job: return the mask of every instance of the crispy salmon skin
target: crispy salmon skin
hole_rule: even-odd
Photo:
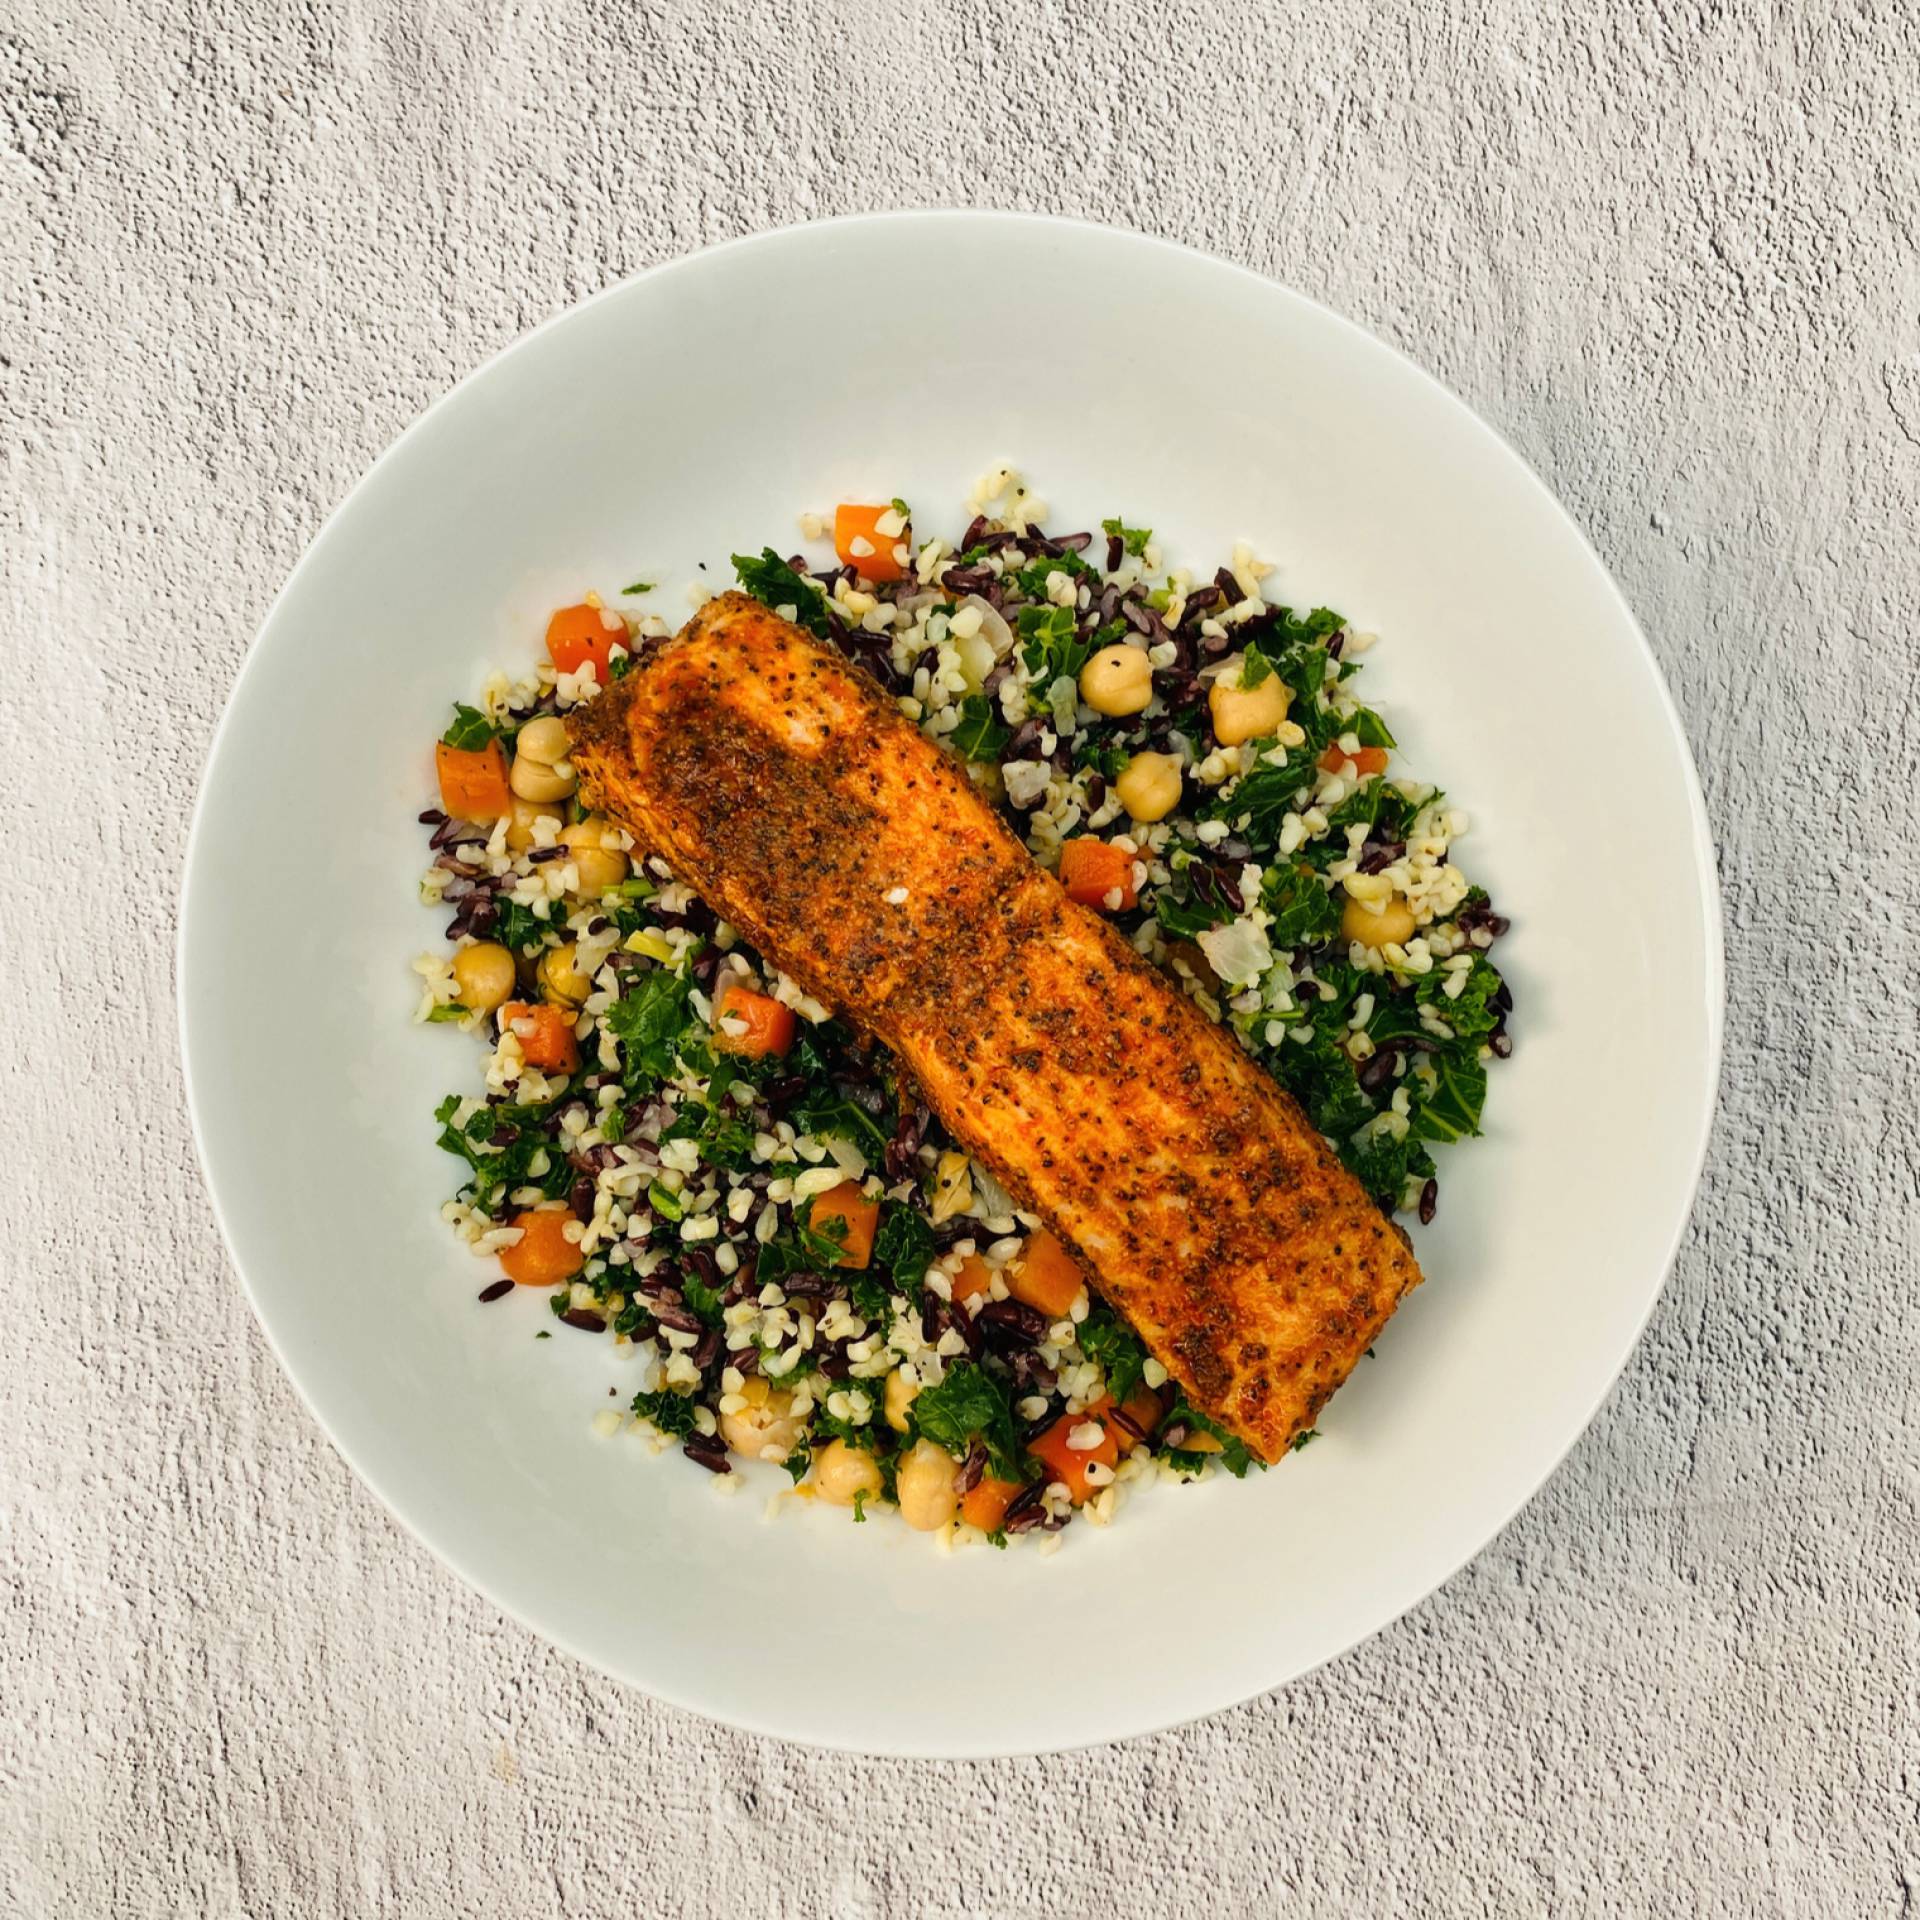
[[[568,717],[585,798],[623,824],[796,982],[892,1049],[955,1139],[1055,1230],[1201,1411],[1271,1462],[1307,1429],[1421,1274],[1407,1245],[1285,1092],[1095,912],[1074,903],[1025,851],[953,756],[925,738],[861,669],[751,599],[726,593],[591,705]]]

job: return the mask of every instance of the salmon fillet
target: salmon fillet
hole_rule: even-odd
[[[954,756],[928,741],[862,670],[751,599],[726,593],[591,705],[569,716],[584,798],[619,821],[796,982],[892,1050],[956,1140],[1057,1233],[1200,1410],[1271,1462],[1307,1429],[1421,1274],[1405,1242],[1281,1088],[1097,914],[1073,902],[1015,838]]]

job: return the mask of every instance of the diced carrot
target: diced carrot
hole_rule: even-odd
[[[1164,1412],[1162,1400],[1156,1391],[1139,1383],[1117,1409],[1131,1426],[1113,1418],[1116,1410],[1110,1396],[1104,1396],[1088,1410],[1090,1416],[1100,1418],[1112,1434],[1121,1453],[1127,1453],[1156,1431]]]
[[[760,994],[734,979],[722,987],[714,1008],[713,1047],[718,1051],[752,1058],[784,1054],[793,1043],[797,1022],[792,1010],[770,996]]]
[[[1347,755],[1336,742],[1324,751],[1318,763],[1322,770],[1331,773],[1339,772],[1346,761],[1351,759],[1358,773],[1366,776],[1384,772],[1389,762],[1388,749],[1372,746],[1359,748],[1351,755]]]
[[[844,1182],[816,1196],[807,1224],[814,1233],[827,1232],[831,1222],[844,1220],[846,1227],[837,1264],[842,1267],[865,1268],[870,1262],[880,1211],[879,1200],[867,1198],[853,1181]]]
[[[963,1303],[975,1297],[989,1294],[991,1290],[991,1270],[985,1260],[975,1254],[966,1256],[951,1280],[951,1299],[958,1303]]]
[[[959,1509],[961,1518],[968,1524],[989,1533],[999,1528],[1011,1503],[1023,1489],[1020,1483],[984,1477],[961,1497]]]
[[[1099,1490],[1086,1479],[1086,1467],[1095,1461],[1110,1469],[1118,1464],[1119,1448],[1114,1429],[1090,1412],[1065,1415],[1027,1443],[1029,1451],[1045,1465],[1050,1479],[1064,1483],[1075,1506],[1082,1504]],[[1086,1425],[1094,1425],[1100,1436],[1095,1446],[1086,1449],[1074,1448],[1067,1443],[1076,1430]]]
[[[500,1032],[514,1031],[526,1062],[545,1072],[571,1073],[581,1064],[574,1028],[576,1011],[553,1003],[529,1003],[509,1001],[499,1009]]]
[[[1040,1227],[1030,1236],[1020,1257],[1008,1267],[1005,1277],[1010,1295],[1057,1320],[1067,1317],[1083,1284],[1083,1275],[1059,1240],[1048,1230]]]
[[[1094,907],[1108,907],[1108,896],[1118,890],[1119,898],[1116,910],[1131,908],[1138,900],[1132,874],[1134,856],[1106,842],[1090,838],[1067,840],[1061,851],[1058,876],[1070,899]]]
[[[436,771],[443,809],[451,816],[489,825],[511,811],[513,800],[508,778],[508,763],[502,745],[496,738],[478,750],[457,749],[439,741],[435,748]]]
[[[509,1224],[522,1230],[520,1240],[497,1255],[507,1276],[522,1286],[553,1286],[580,1272],[586,1258],[578,1243],[566,1237],[565,1228],[576,1221],[572,1211],[548,1208],[521,1212]]]
[[[873,506],[844,503],[836,508],[834,539],[839,560],[854,567],[860,576],[872,582],[896,582],[905,577],[905,568],[895,555],[895,548],[908,538],[905,531],[888,536],[878,530],[879,519],[895,511],[890,505]]]
[[[583,664],[592,662],[599,685],[606,686],[611,678],[611,650],[616,644],[627,649],[630,645],[626,624],[619,614],[605,608],[583,603],[558,609],[550,619],[546,637],[550,658],[559,671],[576,674]]]

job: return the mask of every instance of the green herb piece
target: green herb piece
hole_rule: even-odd
[[[479,709],[457,702],[454,708],[454,719],[441,737],[443,745],[463,751],[478,751],[498,737],[500,732]]]
[[[1362,747],[1393,749],[1396,745],[1396,740],[1379,716],[1370,709],[1362,707],[1351,717],[1349,725]]]
[[[1262,887],[1263,903],[1274,919],[1268,930],[1269,945],[1277,952],[1318,946],[1332,939],[1339,930],[1341,911],[1332,894],[1309,867],[1278,865],[1268,868]]]
[[[648,594],[655,590],[655,583],[650,581],[638,580],[626,586],[621,589],[623,596],[638,596]]]
[[[690,1266],[681,1270],[678,1282],[685,1303],[707,1326],[718,1328],[725,1324],[721,1292],[705,1283]]]
[[[1183,1395],[1166,1417],[1165,1426],[1183,1425],[1206,1432],[1221,1443],[1220,1451],[1214,1453],[1171,1447],[1165,1449],[1168,1458],[1193,1471],[1210,1460],[1216,1461],[1237,1478],[1244,1477],[1250,1466],[1258,1464],[1246,1446],[1217,1423],[1194,1409]]]
[[[647,1199],[652,1210],[668,1222],[679,1222],[685,1216],[685,1205],[680,1196],[657,1180],[649,1184],[647,1191]]]
[[[818,1137],[839,1137],[854,1143],[871,1163],[880,1160],[890,1137],[873,1116],[850,1097],[836,1091],[830,1084],[812,1086],[789,1110],[786,1117],[796,1130]]]
[[[916,1303],[927,1270],[935,1257],[936,1249],[931,1226],[917,1209],[905,1203],[885,1203],[874,1243],[874,1258],[891,1276],[894,1287]]]
[[[1012,1411],[1006,1395],[991,1375],[972,1361],[954,1362],[941,1382],[920,1392],[912,1404],[913,1425],[921,1435],[957,1457],[964,1457],[977,1437],[985,1442],[994,1476],[1015,1482],[1025,1478],[1016,1439]]]
[[[975,762],[996,762],[1010,739],[1010,732],[1000,717],[998,702],[983,694],[976,693],[965,696],[961,703],[959,722],[946,737],[948,744],[965,759]]]
[[[907,502],[896,496],[891,500],[890,504],[894,512],[904,521],[910,522],[912,517],[911,510]]]
[[[1056,556],[1042,556],[1006,577],[1017,593],[1028,600],[1043,601],[1047,598],[1049,577],[1058,571],[1071,578],[1096,577],[1096,570],[1075,553],[1069,551]]]
[[[1067,608],[1049,605],[1021,607],[1017,615],[1017,629],[1024,662],[1034,682],[1029,701],[1044,709],[1047,690],[1057,678],[1076,678],[1092,651],[1092,644],[1077,633],[1074,613]]]
[[[1269,764],[1263,759],[1238,781],[1208,798],[1200,809],[1200,818],[1224,820],[1237,825],[1245,819],[1241,832],[1257,851],[1270,852],[1277,844],[1282,823],[1299,793],[1313,781],[1316,754],[1310,742],[1290,750],[1279,764]]]
[[[502,894],[495,897],[495,917],[487,937],[517,952],[528,952],[545,944],[551,923],[536,915],[529,907]]]
[[[1257,645],[1250,644],[1243,650],[1240,680],[1240,688],[1250,690],[1260,685],[1266,680],[1274,676],[1276,670],[1273,664]]]
[[[1460,1052],[1446,1052],[1432,1061],[1439,1083],[1415,1108],[1413,1127],[1424,1139],[1447,1142],[1478,1135],[1486,1091],[1486,1069],[1477,1057],[1468,1057]]]
[[[1152,530],[1148,528],[1132,528],[1124,526],[1119,517],[1101,521],[1102,530],[1110,537],[1118,537],[1122,541],[1125,552],[1135,557],[1143,556],[1145,547],[1152,540]]]
[[[691,979],[685,975],[657,967],[633,977],[628,988],[603,1016],[605,1026],[621,1044],[629,1092],[670,1077],[683,1039],[697,1019],[691,1009]]]
[[[1156,891],[1153,903],[1156,918],[1164,931],[1179,939],[1192,939],[1233,917],[1227,908],[1192,898],[1184,890],[1169,885]]]
[[[743,590],[770,608],[793,605],[796,622],[824,640],[832,636],[824,595],[817,584],[799,574],[769,546],[757,558],[735,554],[731,560]]]
[[[1136,1333],[1103,1305],[1094,1306],[1076,1332],[1076,1342],[1088,1357],[1099,1362],[1106,1377],[1106,1390],[1115,1402],[1124,1402],[1141,1381],[1147,1354]]]
[[[663,1433],[673,1438],[684,1439],[696,1431],[695,1400],[692,1394],[663,1389],[655,1392],[642,1392],[636,1395],[632,1403],[633,1413],[649,1420]]]
[[[462,1103],[462,1095],[449,1094],[435,1110],[435,1117],[442,1129],[437,1142],[443,1150],[465,1160],[473,1173],[467,1187],[478,1210],[491,1214],[500,1198],[517,1187],[536,1185],[548,1199],[564,1194],[572,1183],[573,1171],[564,1154],[552,1148],[543,1135],[552,1107],[509,1105],[478,1107],[460,1128],[453,1125],[453,1117]],[[538,1177],[531,1173],[531,1162],[544,1148],[548,1155],[547,1171]]]
[[[1297,1434],[1290,1443],[1289,1451],[1298,1453],[1320,1437],[1316,1429],[1307,1429]]]
[[[427,1016],[428,1023],[447,1023],[461,1020],[467,1017],[469,1009],[457,1002],[434,1007]]]

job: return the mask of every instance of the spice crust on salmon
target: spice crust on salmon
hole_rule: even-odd
[[[1076,904],[1019,844],[955,758],[925,738],[859,668],[752,599],[726,593],[570,721],[584,798],[619,821],[793,979],[892,1050],[956,1140],[1059,1235],[1199,1409],[1271,1462],[1314,1420],[1421,1274],[1402,1233],[1390,1223],[1280,1087],[1092,910]]]

